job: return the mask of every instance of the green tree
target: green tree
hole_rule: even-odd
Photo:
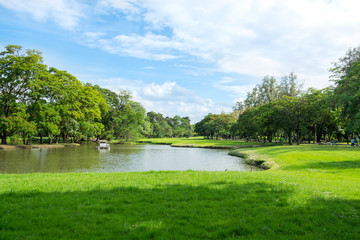
[[[306,120],[305,113],[306,103],[304,99],[300,97],[296,98],[297,97],[286,97],[279,101],[279,113],[281,117],[279,122],[280,126],[286,134],[290,145],[292,144],[292,134],[295,133],[296,140],[298,145],[299,145],[302,138],[302,129]]]
[[[343,121],[347,122],[346,123],[346,127],[349,132],[354,132],[360,133],[360,101],[359,103],[360,95],[360,61],[354,61],[351,65],[346,75],[341,78],[335,82],[335,97],[337,101],[338,106],[341,108]]]
[[[98,91],[89,86],[85,86],[72,75],[65,71],[61,71],[54,68],[50,68],[50,75],[51,73],[48,96],[47,98],[50,103],[53,103],[56,110],[61,117],[59,128],[63,138],[63,142],[67,142],[69,137],[80,138],[82,134],[80,126],[82,121],[86,121],[90,124],[94,124],[93,129],[97,129],[96,135],[100,135],[103,128],[98,124],[101,118],[101,109],[107,109],[106,101]]]
[[[181,120],[182,137],[188,137],[192,136],[193,132],[193,128],[191,124],[191,121],[189,117],[182,117]]]
[[[0,115],[1,143],[6,145],[8,134],[9,136],[10,125],[14,125],[16,123],[11,123],[14,119],[18,119],[20,117],[11,117],[19,112],[19,103],[27,103],[30,99],[35,80],[39,77],[40,73],[43,72],[46,67],[42,62],[42,57],[40,52],[33,50],[27,50],[24,54],[20,46],[13,45],[9,45],[5,47],[6,50],[0,53]],[[22,119],[25,123],[26,119]]]
[[[213,118],[213,114],[210,113],[204,117],[201,121],[195,124],[194,131],[199,135],[203,136],[207,138],[211,138],[212,140],[214,133],[214,128],[213,130],[210,124]]]
[[[297,80],[297,75],[294,73],[290,73],[289,75],[285,76],[282,77],[280,85],[278,87],[279,95],[279,99],[280,99],[286,96],[292,97],[296,97],[301,95],[302,89],[303,84],[298,83]]]
[[[124,139],[127,141],[134,138],[139,137],[141,133],[144,129],[146,118],[146,111],[140,103],[131,100],[131,93],[124,91],[122,91],[119,96],[120,101],[120,106],[117,117],[115,119],[115,136],[119,138]]]
[[[164,117],[161,113],[156,113],[151,111],[147,113],[148,118],[152,125],[153,130],[152,137],[159,138],[168,137],[172,137],[173,133],[171,126],[168,123]]]

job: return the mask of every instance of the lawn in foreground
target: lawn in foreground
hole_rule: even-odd
[[[109,173],[28,174],[16,175],[0,175],[0,239],[151,239],[260,239],[360,239],[360,173],[360,149],[354,148],[323,146],[276,146],[274,147],[235,150],[244,152],[250,156],[274,161],[278,164],[278,168],[260,172],[198,172],[194,171],[178,172]]]

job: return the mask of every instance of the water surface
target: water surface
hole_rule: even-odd
[[[182,171],[187,170],[222,171],[244,171],[259,170],[258,168],[245,164],[243,159],[228,155],[228,150],[193,148],[176,148],[165,145],[129,145],[111,144],[111,150],[97,150],[94,144],[84,144],[80,146],[74,146],[62,148],[36,149],[20,149],[8,151],[0,150],[0,173],[23,173],[46,172],[122,172],[170,170]]]

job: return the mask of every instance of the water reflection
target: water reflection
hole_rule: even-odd
[[[71,147],[47,149],[21,149],[10,151],[0,151],[0,173],[21,173],[44,172],[122,172],[160,170],[191,170],[222,171],[227,170],[242,171],[259,170],[245,164],[242,159],[228,155],[226,150],[186,148],[173,148],[169,146],[161,145],[124,145],[112,144],[110,150],[97,150],[95,144],[86,144],[76,147]]]

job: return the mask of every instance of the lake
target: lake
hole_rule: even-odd
[[[26,173],[49,172],[124,172],[147,171],[172,170],[178,171],[193,170],[216,171],[252,171],[259,170],[259,168],[245,164],[242,158],[227,155],[229,150],[194,148],[185,148],[171,147],[167,145],[131,145],[111,144],[111,150],[97,150],[95,144],[84,144],[80,146],[74,146],[62,148],[36,149],[21,149],[6,151],[0,149],[0,173]]]

